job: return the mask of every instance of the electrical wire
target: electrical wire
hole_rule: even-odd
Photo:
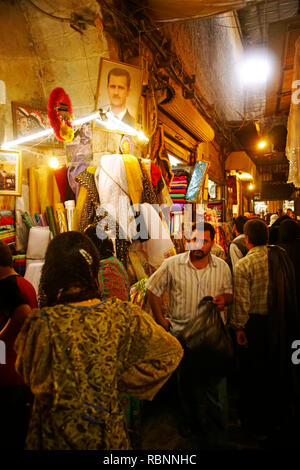
[[[38,6],[31,0],[27,0],[31,5],[37,9],[37,10],[53,19],[63,22],[68,22],[68,23],[72,22],[72,19],[70,18],[59,17],[55,15],[49,13],[44,10]]]

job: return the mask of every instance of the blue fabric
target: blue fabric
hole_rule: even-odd
[[[201,161],[200,161],[196,163],[188,188],[186,195],[186,200],[194,202],[197,202],[198,194],[201,187],[208,163]]]

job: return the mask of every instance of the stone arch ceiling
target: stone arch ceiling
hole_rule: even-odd
[[[93,110],[100,57],[109,57],[108,47],[104,35],[98,34],[97,27],[88,24],[82,35],[70,27],[69,23],[53,19],[37,10],[26,0],[1,0],[0,5],[0,79],[6,83],[6,106],[5,120],[9,128],[11,123],[11,101],[31,105],[47,106],[48,97],[52,89],[59,86],[64,88],[72,100],[75,117],[79,117]],[[96,0],[33,0],[39,7],[53,15],[68,18],[75,13],[92,20],[100,13],[99,5]]]

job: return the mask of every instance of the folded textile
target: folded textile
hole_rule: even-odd
[[[186,189],[171,189],[170,192],[170,194],[184,194],[185,196],[186,192]]]
[[[0,226],[12,224],[13,226],[14,222],[14,218],[3,216],[4,217],[0,217]]]
[[[187,180],[187,176],[186,175],[182,175],[180,176],[175,174],[173,178],[173,180],[177,181],[182,180]]]
[[[171,193],[170,196],[172,199],[180,198],[184,198],[185,197],[185,193]]]
[[[24,254],[20,255],[17,255],[13,256],[13,267],[14,269],[19,275],[24,276],[26,268],[26,255]]]
[[[1,216],[5,217],[3,216],[8,217],[12,217],[12,218],[14,217],[14,213],[12,211],[8,210],[0,210],[0,216],[3,217]]]
[[[173,203],[175,204],[176,203],[185,203],[186,201],[186,199],[182,198],[175,198],[177,199],[173,199]]]

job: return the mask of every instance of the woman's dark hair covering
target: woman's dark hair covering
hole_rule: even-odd
[[[97,235],[96,231],[96,227],[95,225],[91,225],[86,229],[84,233],[91,239],[98,251],[100,258],[101,259],[105,259],[110,257],[114,255],[114,253],[113,242],[109,239],[108,238],[104,239],[100,239]]]
[[[66,302],[73,302],[86,300],[92,298],[99,297],[97,278],[99,267],[99,256],[96,248],[90,239],[85,235],[79,232],[71,231],[56,236],[50,243],[47,250],[39,287],[39,303],[40,307],[53,305]]]
[[[279,240],[283,242],[292,242],[298,239],[300,239],[300,227],[298,223],[294,220],[289,218],[290,219],[286,219],[280,224],[279,229]]]

